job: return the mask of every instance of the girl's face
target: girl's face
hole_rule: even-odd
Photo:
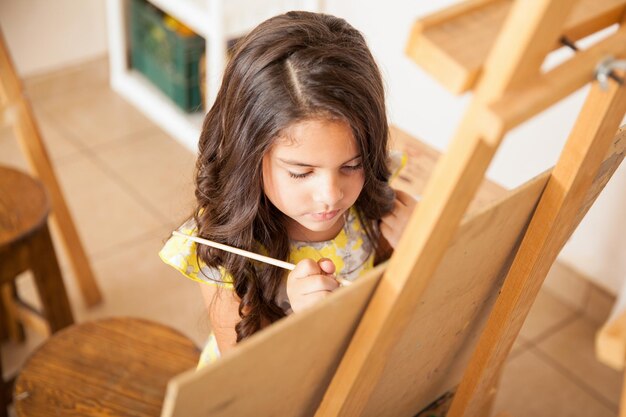
[[[306,241],[321,241],[333,239],[342,228],[344,220],[343,214],[355,203],[364,185],[364,175],[360,153],[350,127],[346,122],[337,120],[313,119],[291,124],[275,142],[263,158],[263,176],[264,192],[269,199],[288,219],[287,230],[291,239]]]

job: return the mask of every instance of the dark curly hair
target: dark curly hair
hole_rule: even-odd
[[[233,56],[226,67],[220,91],[203,124],[196,170],[196,208],[194,214],[199,236],[251,251],[258,251],[263,247],[272,258],[287,260],[289,253],[289,241],[283,215],[263,194],[262,159],[282,130],[294,123],[309,119],[325,118],[346,121],[351,128],[361,155],[365,178],[364,187],[355,204],[357,214],[375,251],[378,239],[375,221],[392,210],[394,194],[388,184],[387,147],[388,131],[383,84],[379,70],[361,34],[343,19],[328,15],[308,12],[291,12],[268,19],[259,25],[237,44]],[[275,300],[285,272],[275,267],[254,263],[240,256],[202,246],[198,248],[198,257],[210,267],[223,267],[233,278],[234,289],[240,300],[239,313],[241,320],[236,327],[238,342],[285,315]]]

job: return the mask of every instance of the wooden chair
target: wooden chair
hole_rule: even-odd
[[[55,252],[48,229],[47,222],[50,207],[43,185],[29,176],[16,170],[0,166],[0,313],[0,339],[22,340],[24,336],[22,327],[23,323],[29,324],[46,333],[53,333],[73,323],[73,318]],[[22,301],[18,296],[14,280],[18,274],[31,269],[42,308],[41,312]],[[10,402],[13,379],[6,381],[2,380],[0,395],[0,416],[6,416],[6,407]],[[0,360],[0,378],[2,374],[2,364]]]
[[[16,381],[15,400],[15,409],[17,416],[40,416],[63,415],[134,417],[159,416],[167,383],[173,376],[196,366],[200,352],[192,341],[180,333],[163,325],[140,319],[119,317],[78,324],[65,329],[43,344],[28,360]]]

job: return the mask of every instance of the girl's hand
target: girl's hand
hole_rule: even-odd
[[[316,263],[313,259],[305,259],[297,263],[295,269],[289,273],[286,287],[287,295],[294,313],[310,307],[316,303],[329,296],[331,292],[338,288],[339,284],[334,277],[335,266],[331,260],[323,258]]]
[[[382,235],[389,243],[391,247],[395,249],[413,211],[417,204],[417,202],[411,195],[399,190],[394,190],[396,194],[396,198],[394,203],[394,207],[391,213],[381,219],[380,227]]]

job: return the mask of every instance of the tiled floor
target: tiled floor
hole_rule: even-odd
[[[194,155],[166,135],[108,87],[106,60],[102,59],[79,66],[27,80],[26,85],[59,179],[103,292],[105,303],[92,309],[85,308],[63,255],[61,261],[77,321],[116,315],[130,315],[149,318],[177,328],[200,344],[209,328],[201,298],[195,284],[182,278],[158,259],[157,250],[174,226],[190,213],[192,201],[192,176]],[[571,306],[544,288],[538,298],[510,356],[496,402],[495,410],[507,410],[515,417],[594,416],[613,416],[617,413],[621,375],[595,361],[593,346],[594,335],[609,309],[611,298],[596,292],[588,294],[589,304],[600,305],[591,313]],[[3,344],[2,359],[8,372],[16,371],[27,356],[42,340],[38,335],[30,333],[25,345]],[[0,164],[28,169],[9,127],[0,129]],[[29,276],[25,274],[20,280],[20,291],[28,297],[34,298]]]

